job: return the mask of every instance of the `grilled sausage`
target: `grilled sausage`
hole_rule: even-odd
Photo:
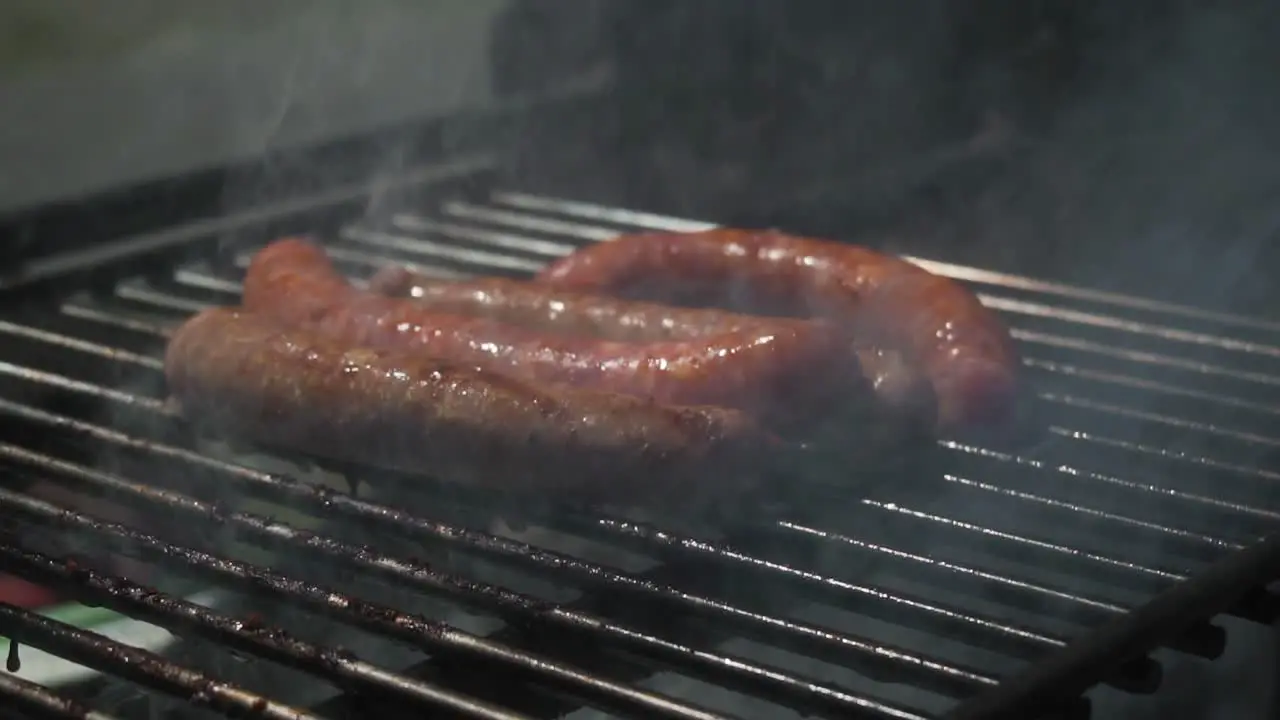
[[[283,239],[263,248],[253,257],[244,282],[243,306],[289,325],[305,325],[349,344],[375,347],[414,348],[435,357],[491,369],[535,382],[590,388],[649,398],[662,403],[681,405],[718,405],[749,411],[769,427],[796,438],[850,405],[872,406],[872,389],[856,369],[856,360],[838,334],[822,323],[777,324],[718,334],[693,342],[622,343],[587,337],[550,334],[488,319],[436,312],[414,302],[357,290],[340,275],[320,247],[300,239]]]
[[[771,326],[810,321],[754,316],[707,308],[683,308],[544,287],[528,281],[494,277],[460,280],[442,280],[417,274],[401,266],[385,266],[370,279],[369,290],[395,297],[409,297],[433,311],[479,317],[549,333],[595,337],[611,341],[643,343],[702,340],[714,334],[749,332]],[[870,347],[856,347],[857,361],[879,400],[886,421],[891,424],[933,426],[936,419],[936,403],[931,384],[899,352]]]
[[[529,281],[497,277],[484,277],[462,280],[440,280],[413,272],[401,266],[387,266],[369,280],[369,290],[390,296],[413,298],[420,305],[439,312],[485,318],[543,332],[573,336],[587,336],[611,341],[640,343],[696,340],[711,334],[804,322],[790,319],[765,318],[712,309],[682,308],[654,303],[621,300],[610,296],[552,289]]]
[[[549,265],[537,278],[539,282],[562,289],[613,294],[621,297],[720,307],[770,314],[828,318],[850,328],[856,335],[904,352],[927,373],[937,393],[940,428],[945,432],[968,427],[999,427],[1011,421],[1017,406],[1019,362],[1011,338],[999,319],[959,283],[936,275],[906,261],[860,247],[763,231],[715,229],[701,232],[638,234],[587,247]]]
[[[567,492],[565,499],[635,503],[691,502],[700,493],[745,489],[757,478],[759,451],[774,442],[741,412],[720,408],[663,406],[641,398],[576,389],[548,390],[497,374],[404,352],[353,347],[311,331],[283,326],[243,310],[213,308],[192,317],[173,334],[166,350],[165,369],[169,389],[186,417],[231,436],[334,459],[435,476],[442,480],[508,490]]]

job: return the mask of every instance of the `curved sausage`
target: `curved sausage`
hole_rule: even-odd
[[[856,246],[787,235],[772,231],[716,229],[701,232],[637,234],[587,247],[551,264],[536,279],[557,288],[695,305],[717,306],[769,314],[827,318],[850,329],[855,336],[905,352],[926,372],[935,388],[939,405],[939,425],[944,432],[975,426],[1001,426],[1012,420],[1018,400],[1019,361],[1010,336],[998,318],[959,283],[933,274],[907,261]]]
[[[533,282],[496,277],[461,280],[444,280],[428,277],[399,266],[388,266],[378,271],[369,281],[369,290],[394,297],[407,297],[434,311],[483,318],[548,333],[594,337],[612,341],[642,343],[702,340],[715,334],[749,332],[781,324],[806,323],[811,321],[746,315],[717,309],[677,307],[546,287]],[[932,428],[936,420],[936,402],[930,382],[898,352],[871,347],[854,348],[861,370],[879,399],[885,419],[896,426],[917,425]]]
[[[797,437],[851,403],[871,405],[871,389],[856,368],[856,361],[838,334],[822,323],[779,325],[714,335],[697,342],[626,343],[547,334],[487,319],[435,312],[406,299],[391,298],[355,289],[339,274],[321,248],[300,239],[285,239],[261,249],[252,260],[244,281],[243,306],[289,325],[305,325],[350,344],[375,347],[414,348],[433,356],[494,370],[539,383],[584,387],[642,397],[674,405],[715,405],[747,410],[772,429]]]
[[[497,374],[404,352],[354,348],[309,330],[283,327],[266,318],[238,310],[214,307],[191,318],[172,335],[164,358],[168,387],[187,418],[232,436],[333,459],[434,476],[438,479],[506,490],[561,491],[580,501],[685,503],[699,493],[739,492],[754,485],[760,466],[759,450],[773,442],[746,415],[729,409],[663,406],[640,398],[575,389],[547,390]]]
[[[368,290],[389,296],[411,298],[420,305],[439,312],[484,318],[542,332],[572,336],[584,336],[619,342],[646,343],[661,341],[685,341],[703,338],[709,334],[740,331],[795,321],[787,319],[762,318],[710,309],[690,309],[652,303],[622,300],[604,295],[555,290],[529,281],[497,277],[484,277],[461,280],[442,280],[421,275],[399,265],[381,268],[369,281]]]

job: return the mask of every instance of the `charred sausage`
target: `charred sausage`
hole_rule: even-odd
[[[399,266],[387,266],[370,278],[369,290],[391,296],[412,298],[424,307],[438,312],[479,317],[549,333],[595,337],[611,341],[642,343],[699,341],[716,334],[759,331],[768,327],[810,321],[747,315],[709,308],[676,307],[546,287],[527,281],[496,277],[461,280],[444,280],[428,277]],[[887,422],[896,425],[927,425],[931,429],[936,419],[936,403],[930,383],[899,352],[864,346],[854,348],[863,374],[875,391]]]
[[[192,317],[171,336],[164,360],[168,387],[186,418],[231,436],[281,448],[498,489],[568,493],[567,499],[637,503],[685,502],[697,494],[750,487],[758,467],[758,451],[772,442],[746,415],[729,409],[663,406],[641,398],[577,389],[545,389],[495,373],[403,352],[353,347],[309,330],[284,327],[243,310],[213,308]]]
[[[559,288],[612,294],[627,298],[719,307],[769,314],[827,318],[851,329],[855,335],[906,353],[929,376],[938,398],[940,428],[945,432],[969,427],[999,427],[1011,421],[1017,405],[1019,360],[1008,331],[991,311],[958,282],[932,274],[909,262],[861,247],[764,231],[715,229],[701,232],[637,234],[587,247],[549,265],[537,278],[539,282]]]
[[[635,344],[578,336],[555,335],[489,319],[437,312],[412,301],[358,290],[340,275],[320,246],[298,239],[284,239],[261,249],[252,260],[244,281],[243,306],[288,325],[308,326],[350,345],[414,349],[439,358],[491,369],[533,382],[589,388],[649,398],[657,402],[680,405],[715,405],[747,410],[770,428],[796,438],[851,404],[872,405],[872,391],[862,374],[850,371],[857,364],[847,345],[825,323],[792,323],[748,328],[709,336],[696,342],[675,341]]]

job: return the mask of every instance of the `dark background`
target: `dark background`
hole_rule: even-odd
[[[960,2],[840,0],[664,0],[563,3],[534,1],[521,4],[499,23],[494,44],[495,84],[505,93],[551,85],[554,78],[603,56],[615,62],[618,91],[608,110],[571,127],[529,128],[517,139],[518,179],[530,187],[720,221],[834,234],[970,263],[1266,316],[1276,311],[1269,269],[1276,266],[1280,219],[1280,81],[1280,3],[1137,0],[1133,2],[967,0]]]
[[[1277,265],[1280,127],[1280,3],[1257,0],[896,0],[434,0],[316,0],[287,7],[242,0],[219,2],[122,0],[107,13],[70,0],[19,0],[0,13],[0,209],[181,173],[221,158],[260,162],[263,153],[560,88],[566,80],[609,68],[612,89],[597,110],[547,124],[529,120],[508,145],[510,183],[531,189],[749,225],[775,225],[1084,284],[1264,315],[1277,312],[1269,271]],[[255,187],[228,188],[241,198]]]

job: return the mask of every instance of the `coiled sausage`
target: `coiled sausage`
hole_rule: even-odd
[[[856,246],[786,235],[778,232],[722,228],[690,233],[660,233],[628,235],[584,248],[549,265],[536,279],[549,286],[586,292],[602,292],[627,298],[721,307],[770,314],[825,318],[849,328],[856,335],[888,348],[902,350],[927,374],[937,394],[940,428],[945,432],[973,426],[988,427],[1008,424],[1017,408],[1020,363],[1008,331],[991,311],[959,283],[931,273],[904,260]]]
[[[760,331],[770,326],[810,321],[754,316],[713,309],[677,307],[546,287],[527,281],[496,277],[455,280],[431,278],[399,266],[387,266],[376,273],[369,281],[369,290],[395,297],[407,297],[434,311],[485,318],[547,333],[594,337],[612,341],[641,343],[698,341],[717,334]],[[879,400],[887,434],[897,431],[916,435],[912,427],[932,429],[936,421],[936,404],[931,383],[898,352],[864,346],[855,348],[858,364]]]
[[[715,405],[747,410],[769,428],[796,437],[851,405],[874,405],[871,387],[856,369],[856,361],[838,333],[823,323],[778,324],[719,334],[694,342],[627,343],[549,334],[487,319],[436,312],[410,301],[358,290],[342,277],[319,246],[298,238],[275,241],[254,255],[244,281],[243,305],[285,324],[310,327],[349,344],[374,347],[415,348],[432,356],[503,372],[532,382],[592,388],[678,405]]]
[[[760,468],[760,450],[774,441],[742,413],[728,409],[663,406],[640,398],[585,390],[541,388],[497,374],[404,352],[353,347],[309,330],[281,326],[261,316],[235,309],[213,308],[193,316],[172,335],[166,351],[165,370],[169,389],[187,418],[236,437],[329,458],[436,476],[441,479],[506,490],[563,491],[570,500],[681,504],[726,490],[738,493],[754,484]]]

